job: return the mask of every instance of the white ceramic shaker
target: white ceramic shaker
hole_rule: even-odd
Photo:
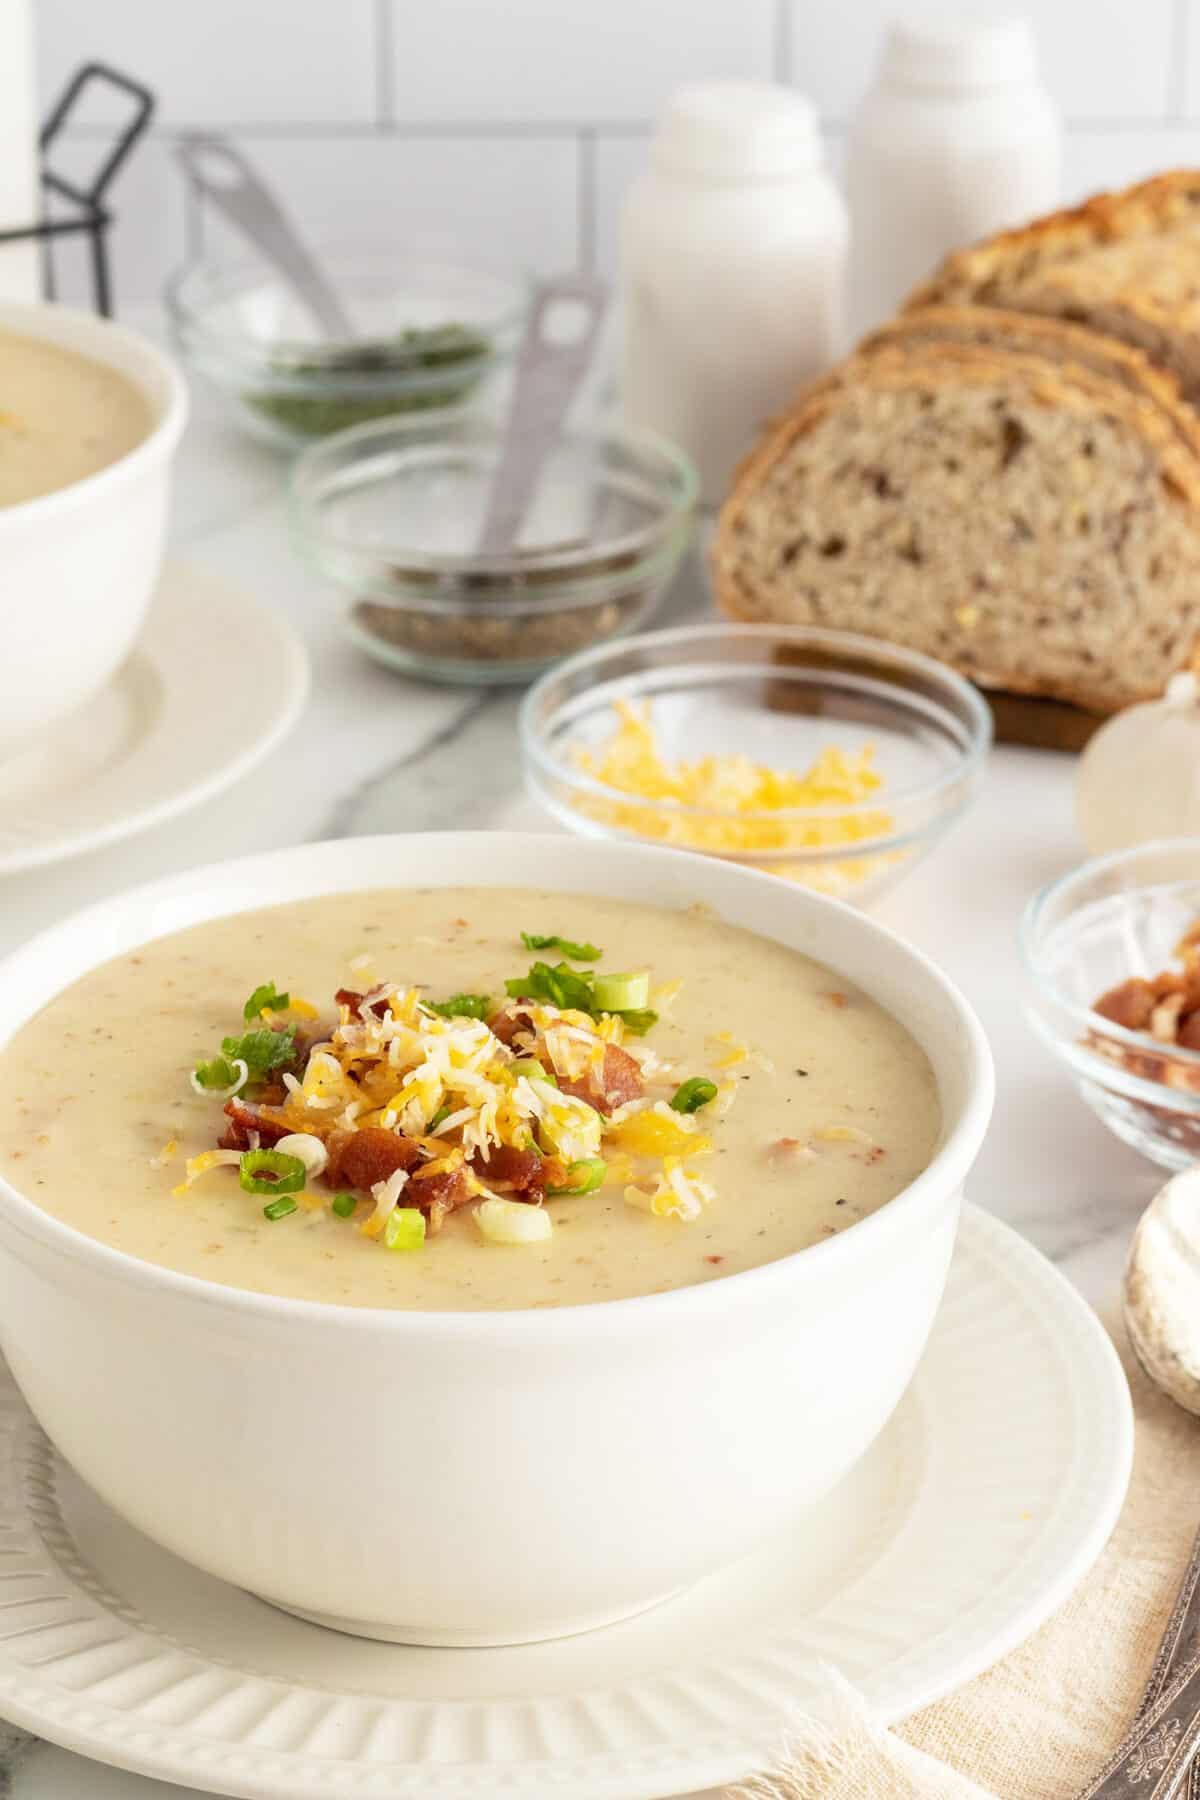
[[[952,15],[904,15],[888,30],[876,79],[854,119],[848,140],[846,182],[853,229],[847,311],[856,337],[889,315],[946,252],[1055,208],[1061,179],[1061,126],[1054,106],[1039,80],[1035,42],[1025,19],[964,20],[958,10]]]
[[[839,348],[848,227],[844,204],[826,169],[814,110],[798,93],[772,84],[729,81],[686,86],[671,99],[653,137],[648,168],[634,182],[624,212],[622,250],[622,407],[627,422],[652,428],[684,448],[699,468],[702,503],[717,506],[727,493],[735,466],[770,417],[782,409],[803,382],[830,364]]]

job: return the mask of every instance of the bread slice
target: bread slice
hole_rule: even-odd
[[[864,339],[855,350],[855,358],[886,353],[907,353],[939,344],[984,347],[1040,358],[1055,368],[1080,368],[1108,378],[1157,408],[1187,448],[1200,456],[1200,415],[1181,395],[1176,379],[1150,362],[1144,353],[1119,340],[1084,326],[985,306],[933,305],[899,314]]]
[[[1200,403],[1200,171],[1180,169],[1121,192],[1099,194],[1072,210],[1052,214],[948,256],[933,276],[910,296],[906,307],[984,305],[1082,324],[1143,350],[1160,367],[1174,374],[1186,399]]]
[[[737,619],[824,625],[881,637],[939,656],[985,687],[1059,699],[1105,713],[1158,693],[1200,640],[1200,465],[1155,404],[1095,371],[981,345],[932,343],[904,354],[868,356],[857,363],[853,381],[824,384],[750,456],[721,515],[712,557],[719,602]]]

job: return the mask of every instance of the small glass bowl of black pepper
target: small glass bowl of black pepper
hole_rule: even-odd
[[[531,287],[525,279],[439,261],[413,260],[403,252],[317,244],[314,253],[336,289],[355,332],[341,341],[324,336],[302,301],[269,265],[251,255],[236,259],[204,259],[187,267],[168,283],[165,298],[174,343],[189,367],[226,399],[237,422],[258,439],[289,451],[353,426],[396,414],[436,414],[479,401],[512,358],[523,333]]]
[[[411,414],[359,426],[308,448],[293,465],[290,493],[293,540],[302,556],[343,592],[347,630],[362,649],[396,671],[448,683],[517,685],[528,681],[570,653],[636,630],[646,622],[676,571],[692,530],[698,478],[686,456],[667,440],[618,424],[589,423],[567,427],[548,456],[516,543],[508,553],[481,553],[477,547],[504,445],[504,424],[466,405],[455,416]]]

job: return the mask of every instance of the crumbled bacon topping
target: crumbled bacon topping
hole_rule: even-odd
[[[1143,1079],[1160,1082],[1169,1087],[1200,1092],[1200,1072],[1169,1054],[1172,1048],[1200,1051],[1200,920],[1187,931],[1176,949],[1183,969],[1166,969],[1149,978],[1133,976],[1109,989],[1093,1002],[1092,1011],[1128,1032],[1142,1034],[1155,1042],[1143,1049],[1121,1044],[1097,1032],[1088,1033],[1087,1045],[1110,1062]]]
[[[336,1131],[326,1141],[329,1159],[325,1172],[325,1180],[329,1186],[369,1190],[377,1183],[387,1180],[398,1169],[409,1173],[421,1163],[421,1146],[413,1139],[379,1127],[367,1126],[355,1131]]]

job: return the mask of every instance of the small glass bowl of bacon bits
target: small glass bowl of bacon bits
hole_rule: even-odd
[[[625,1202],[655,1217],[691,1221],[716,1197],[701,1165],[714,1146],[707,1130],[724,1114],[733,1084],[720,1074],[671,1070],[645,1041],[659,1019],[647,971],[601,972],[602,949],[553,934],[522,933],[522,946],[534,959],[495,994],[460,993],[439,999],[401,981],[338,990],[326,1011],[268,981],[248,996],[238,1028],[190,1072],[191,1087],[214,1104],[214,1145],[190,1156],[177,1196],[211,1175],[237,1182],[272,1224],[304,1212],[322,1211],[391,1251],[420,1250],[457,1213],[473,1219],[480,1242],[513,1246],[544,1245],[554,1234],[554,1205],[615,1187]]]
[[[1200,1159],[1200,838],[1152,843],[1092,860],[1036,895],[1027,908],[1020,931],[1029,982],[1025,1011],[1035,1029],[1076,1075],[1082,1096],[1116,1135],[1162,1167],[1180,1171]]]

